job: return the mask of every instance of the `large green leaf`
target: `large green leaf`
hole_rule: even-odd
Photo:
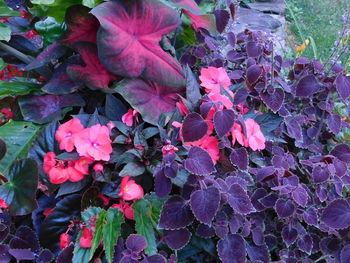
[[[92,242],[92,246],[90,251],[90,255],[89,259],[92,259],[93,256],[102,239],[102,233],[107,211],[103,210],[98,214],[98,217],[96,223],[95,231]]]
[[[17,161],[11,166],[10,171],[8,177],[7,177],[9,181],[0,187],[0,198],[5,200],[5,202],[10,206],[9,211],[10,215],[25,215],[30,213],[37,208],[36,196],[36,192],[38,183],[38,168],[36,162],[32,159],[22,159]]]
[[[9,27],[5,25],[1,22],[0,23],[0,40],[2,40],[9,41],[11,37],[11,31],[10,27]]]
[[[78,235],[76,239],[73,255],[72,263],[87,263],[89,262],[90,248],[84,248],[80,247],[80,242],[79,242],[82,235],[82,230],[81,230]]]
[[[35,24],[35,28],[38,33],[42,36],[44,43],[44,47],[46,47],[51,44],[58,40],[63,32],[64,32],[65,28],[64,24],[59,23],[52,17],[47,17],[45,20],[39,21]]]
[[[115,246],[117,242],[118,238],[121,234],[121,224],[125,222],[124,217],[122,212],[121,212],[116,208],[111,208],[107,210],[106,219],[106,223],[104,224],[103,231],[103,236],[104,248],[106,256],[108,262],[112,262]]]
[[[160,216],[161,210],[164,203],[165,199],[161,199],[157,197],[154,193],[143,196],[144,198],[137,200],[133,206],[135,223],[136,223],[136,230],[138,234],[144,236],[147,241],[147,246],[145,250],[145,253],[150,256],[151,255],[157,254],[157,243],[155,234],[155,230],[157,227]]]
[[[10,167],[13,162],[17,159],[26,157],[26,156],[33,141],[36,137],[39,132],[41,127],[37,125],[33,124],[29,122],[23,122],[11,121],[6,124],[0,127],[0,137],[3,139],[7,146],[7,151],[3,159],[0,160],[0,174],[7,175]]]
[[[40,85],[32,83],[24,82],[9,82],[1,81],[0,79],[0,99],[2,99],[6,97],[13,97],[19,95],[26,95],[32,92],[36,91],[40,91]]]
[[[19,16],[21,15],[20,12],[15,11],[9,8],[6,4],[4,0],[0,0],[0,15],[3,17],[15,16]]]

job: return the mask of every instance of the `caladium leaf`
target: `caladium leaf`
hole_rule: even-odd
[[[189,113],[185,118],[182,127],[182,135],[185,142],[190,142],[197,141],[201,139],[206,135],[208,128],[208,126],[206,122],[202,117],[202,116],[197,113]]]
[[[99,23],[97,19],[93,15],[89,13],[91,9],[81,5],[73,5],[68,8],[66,12],[65,20],[66,26],[67,24],[68,29],[62,41],[71,44],[82,41],[95,43],[96,39],[97,31],[99,27]]]
[[[74,81],[86,83],[84,84],[91,89],[108,89],[108,84],[112,81],[117,80],[117,76],[114,75],[105,68],[101,63],[98,57],[96,44],[85,42],[83,43],[79,43],[74,46],[78,52],[81,56],[86,66],[76,65],[68,66],[67,71],[68,74]]]
[[[179,8],[185,9],[189,11],[194,14],[201,14],[203,13],[200,9],[198,5],[195,0],[170,0],[171,4]]]
[[[183,92],[183,87],[179,87],[175,88],[162,86],[154,82],[145,81],[140,79],[124,79],[116,84],[115,90],[122,95],[127,102],[136,110],[141,114],[144,120],[152,124],[157,125],[158,119],[162,113],[171,112],[175,110],[178,99],[178,94]]]
[[[201,222],[205,224],[211,224],[212,220],[216,214],[218,210],[220,201],[220,193],[218,189],[214,187],[209,187],[209,188],[201,190],[194,191],[191,195],[190,202],[192,211],[197,219]]]
[[[185,229],[173,230],[164,230],[164,234],[163,239],[171,249],[176,250],[178,250],[184,247],[190,240],[191,236],[191,232],[184,228]]]
[[[242,263],[246,262],[246,249],[245,240],[240,235],[236,234],[230,234],[224,239],[219,241],[217,247],[218,252],[219,256],[223,263]]]
[[[215,130],[219,137],[222,137],[228,133],[231,129],[234,123],[236,117],[233,111],[225,109],[221,111],[217,111],[214,115],[214,124]]]
[[[178,14],[171,8],[155,0],[146,0],[124,1],[114,1],[106,2],[92,9],[91,13],[96,16],[101,25],[97,35],[97,41],[98,51],[101,62],[105,65],[108,70],[117,75],[133,78],[141,77],[145,79],[157,82],[164,85],[173,86],[180,86],[184,85],[184,76],[180,65],[175,58],[161,49],[159,42],[164,34],[169,33],[181,23]]]
[[[197,146],[191,147],[191,148],[189,152],[188,157],[184,162],[184,166],[187,171],[194,174],[199,175],[207,175],[213,173],[215,170],[214,164],[212,159],[207,151]]]

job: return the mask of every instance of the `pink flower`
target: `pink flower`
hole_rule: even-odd
[[[134,180],[131,180],[129,181],[130,176],[125,176],[122,180],[120,186],[120,190],[119,195],[125,200],[134,200],[142,198],[144,196],[144,192],[142,187],[140,185],[136,184]]]
[[[126,125],[130,127],[132,127],[135,120],[136,123],[137,119],[137,111],[135,110],[129,109],[127,113],[125,113],[122,117],[122,122]]]
[[[103,172],[104,168],[102,164],[101,163],[97,163],[93,166],[93,170],[96,172]]]
[[[85,228],[82,233],[82,235],[79,242],[80,246],[80,247],[85,248],[90,248],[92,246],[92,242],[93,234],[91,230],[87,228]]]
[[[241,125],[235,122],[231,130],[232,136],[232,145],[234,145],[236,141],[237,140],[239,144],[241,144],[243,146],[248,147],[248,145],[245,140],[243,130]]]
[[[262,132],[261,132],[259,124],[257,123],[252,119],[249,118],[245,120],[245,124],[247,132],[247,138],[249,146],[253,151],[259,150],[263,150],[265,147],[265,138]]]
[[[240,105],[239,103],[236,107],[236,108],[240,113],[241,114],[243,115],[249,112],[249,108],[245,105],[242,103]]]
[[[69,244],[70,242],[70,238],[68,234],[66,233],[62,233],[60,236],[60,248],[62,249],[66,248]]]
[[[84,177],[84,175],[86,174],[82,173],[74,167],[75,165],[75,161],[71,160],[69,161],[68,162],[68,168],[67,166],[66,171],[68,175],[68,180],[73,181],[71,182],[76,182],[81,181]]]
[[[182,100],[178,100],[180,101],[176,102],[176,106],[177,106],[179,110],[181,115],[184,116],[185,116],[190,113],[188,109]]]
[[[74,168],[81,173],[85,175],[87,175],[89,172],[89,164],[93,163],[93,160],[90,158],[86,157],[82,157],[78,160],[74,160]]]
[[[212,15],[206,15],[208,14],[202,15],[197,15],[193,14],[188,11],[184,9],[182,9],[183,12],[187,14],[190,18],[192,23],[191,25],[194,30],[197,31],[201,28],[208,29],[206,30],[211,31],[215,30],[214,27],[215,24],[214,19]]]
[[[178,148],[173,145],[169,144],[164,146],[163,146],[161,150],[163,155],[163,156],[174,153],[179,150],[178,149]]]
[[[204,137],[201,140],[194,142],[185,143],[185,145],[192,146],[198,146],[204,149],[208,152],[212,159],[215,164],[219,160],[220,156],[220,151],[218,145],[218,140],[213,136],[208,136],[208,135]]]
[[[210,92],[208,95],[209,98],[214,102],[219,102],[223,104],[226,108],[227,109],[232,109],[233,105],[232,100],[231,102],[230,98],[225,95],[223,95],[220,93]],[[227,91],[231,97],[232,99],[234,95],[231,90],[229,90],[227,90]]]
[[[56,154],[53,152],[47,152],[44,158],[43,164],[43,168],[46,174],[49,174],[49,172],[52,168],[56,166]]]
[[[79,119],[77,118],[72,118],[71,120],[59,126],[59,127],[56,132],[55,137],[56,139],[59,143],[59,148],[62,150],[66,150],[67,152],[71,152],[74,148],[74,135],[75,135],[82,131],[84,128]]]
[[[112,148],[111,144],[112,142],[109,135],[109,130],[107,126],[101,126],[100,123],[89,128],[84,129],[79,133],[74,136],[74,144],[80,156],[84,156],[87,157],[92,158],[97,161],[100,160],[108,161],[112,152]]]
[[[55,184],[59,184],[63,183],[69,179],[69,175],[66,168],[65,169],[64,165],[59,164],[59,166],[55,167],[52,168],[49,172],[49,178],[51,183]]]
[[[134,212],[132,206],[133,205],[126,202],[122,202],[119,204],[114,204],[110,207],[115,208],[116,208],[120,211],[124,213],[125,218],[132,220],[134,220]]]
[[[220,87],[221,85],[224,89],[228,90],[228,88],[231,84],[230,78],[229,78],[225,69],[225,68],[220,67],[220,68],[213,67],[209,67],[207,68],[202,68],[201,71],[199,78],[201,81],[201,87],[202,85],[205,89],[207,93],[208,92],[220,93]]]

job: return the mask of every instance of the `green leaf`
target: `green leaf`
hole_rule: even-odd
[[[0,23],[0,40],[2,40],[9,41],[11,37],[11,31],[10,27],[9,27],[5,25],[1,22]]]
[[[90,7],[88,8],[92,8],[99,4],[103,2],[102,0],[82,0],[82,4],[85,6]]]
[[[74,247],[72,263],[88,263],[89,261],[90,249],[88,248],[84,248],[80,247],[80,239],[82,235],[82,230],[81,230],[78,235],[76,239],[75,245]]]
[[[51,44],[57,41],[65,30],[65,26],[62,24],[57,22],[55,18],[51,17],[47,17],[45,20],[39,21],[35,24],[35,28],[38,33],[42,36],[44,43],[44,47],[46,47]]]
[[[117,243],[118,238],[121,234],[121,224],[124,223],[124,217],[122,212],[121,212],[116,208],[111,208],[107,210],[106,219],[106,223],[103,228],[103,236],[104,248],[106,256],[108,262],[112,262],[114,251],[115,244]]]
[[[23,122],[11,121],[6,124],[0,127],[0,136],[5,142],[7,146],[7,152],[3,159],[0,160],[0,174],[7,175],[10,167],[13,162],[17,159],[26,157],[29,150],[33,141],[39,133],[41,127],[37,125],[33,124],[29,122]]]
[[[14,11],[7,6],[4,0],[0,0],[0,13],[2,17],[19,16],[21,15],[20,12]]]
[[[1,81],[0,79],[0,99],[2,99],[9,96],[13,97],[19,95],[25,95],[30,93],[34,91],[39,91],[40,89],[40,85],[32,83],[24,82],[9,82]]]
[[[55,0],[32,0],[30,1],[34,4],[38,4],[47,5],[54,4]]]
[[[145,250],[145,253],[150,256],[156,254],[157,254],[157,244],[155,234],[155,230],[157,227],[160,216],[161,210],[166,199],[161,199],[157,197],[154,193],[145,195],[142,199],[137,200],[133,206],[134,213],[135,227],[138,234],[144,236],[147,241],[147,246]]]
[[[83,220],[85,224],[89,224],[89,219],[93,216],[97,216],[103,209],[99,207],[90,207],[87,209],[83,212],[82,211],[81,217],[82,215],[82,220]]]
[[[145,170],[145,168],[141,163],[135,162],[128,162],[120,172],[119,175],[123,177],[129,175],[133,177],[143,174]]]
[[[2,70],[6,65],[6,64],[2,58],[0,58],[0,70]]]
[[[93,237],[91,250],[90,251],[90,255],[89,259],[91,260],[96,250],[102,239],[102,233],[107,211],[103,210],[98,214],[98,217],[96,223],[96,229]]]
[[[10,215],[25,215],[30,213],[37,208],[36,196],[36,192],[38,183],[38,167],[36,161],[28,158],[17,161],[11,166],[10,171],[8,177],[9,181],[0,187],[0,197],[10,206],[9,211]]]

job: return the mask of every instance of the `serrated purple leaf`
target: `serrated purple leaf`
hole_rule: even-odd
[[[163,255],[159,254],[155,254],[157,255],[153,255],[145,258],[139,263],[167,263],[167,262],[166,258]],[[138,260],[137,262],[139,262]],[[170,261],[168,262],[170,263]]]
[[[204,224],[200,223],[202,224],[199,224],[196,230],[196,235],[204,238],[210,238],[214,236],[215,235],[215,231],[213,227],[207,226],[209,225]]]
[[[339,115],[335,114],[329,114],[328,118],[327,119],[328,129],[329,127],[330,131],[336,135],[341,131],[341,119]]]
[[[28,249],[9,249],[9,253],[19,261],[22,260],[31,260],[35,259],[35,256],[33,252]]]
[[[309,197],[307,192],[300,184],[292,193],[292,197],[295,202],[301,206],[306,206],[308,200],[308,196]]]
[[[268,249],[266,245],[257,246],[251,243],[247,243],[247,253],[251,261],[255,263],[269,263],[270,261],[270,257]]]
[[[263,70],[261,66],[255,65],[251,65],[247,70],[246,74],[247,80],[250,84],[254,84],[259,79],[263,72]]]
[[[317,210],[315,209],[316,208],[310,207],[303,213],[303,218],[304,220],[307,224],[316,226],[318,223],[318,219]]]
[[[288,134],[289,136],[297,140],[301,140],[302,138],[302,131],[301,127],[299,123],[295,118],[291,117],[286,117],[285,119],[285,123],[287,128]]]
[[[236,41],[236,37],[234,33],[233,32],[229,32],[227,35],[228,43],[233,47],[235,47]]]
[[[298,236],[298,233],[296,229],[292,227],[288,226],[284,226],[282,230],[281,235],[283,239],[283,240],[287,246],[288,247],[293,244],[296,240]]]
[[[225,10],[215,10],[214,12],[216,23],[216,27],[219,33],[222,33],[225,29],[227,25],[230,18],[230,14]]]
[[[191,233],[185,228],[177,230],[164,230],[164,234],[163,238],[165,242],[169,247],[170,248],[174,250],[178,250],[184,247],[189,241],[191,237]]]
[[[340,253],[340,259],[341,263],[345,263],[350,262],[350,245],[345,245],[347,246],[344,246]]]
[[[333,160],[333,164],[335,169],[336,176],[337,175],[340,177],[344,176],[346,174],[347,170],[347,166],[345,162],[338,160],[340,159],[337,159]]]
[[[215,225],[215,232],[218,237],[222,239],[226,238],[227,234],[228,234],[229,230],[227,225]]]
[[[228,133],[231,129],[234,123],[236,117],[234,111],[225,109],[221,111],[217,111],[214,115],[214,124],[215,130],[216,132],[219,137],[222,137]]]
[[[233,101],[234,104],[237,105],[242,103],[246,101],[246,100],[249,95],[248,91],[245,87],[240,89],[235,93],[235,95]]]
[[[231,163],[235,165],[241,170],[247,170],[248,164],[248,153],[246,149],[242,147],[243,148],[233,149],[233,150],[230,156]]]
[[[265,243],[264,240],[264,233],[262,228],[260,227],[256,227],[251,230],[252,236],[253,242],[254,240],[255,245],[258,245],[259,246],[264,244]]]
[[[7,245],[1,244],[0,245],[0,262],[1,262],[5,263],[10,262],[10,261],[12,257],[10,253],[9,255],[8,249],[9,251],[9,247]]]
[[[207,151],[197,146],[191,147],[191,148],[189,152],[188,157],[184,162],[184,166],[187,171],[194,174],[199,175],[206,175],[210,174],[215,171],[214,164],[212,159]]]
[[[291,216],[295,211],[295,206],[293,202],[289,200],[280,199],[276,201],[275,209],[277,213],[280,218],[286,218]]]
[[[255,211],[255,210],[246,191],[239,185],[237,184],[233,184],[230,188],[228,192],[228,202],[231,207],[237,212],[241,214],[248,214]]]
[[[339,199],[331,202],[324,210],[321,216],[321,220],[325,223],[330,227],[337,229],[342,229],[346,228],[350,226],[350,206],[348,201],[346,200]]]
[[[285,95],[283,89],[279,88],[275,88],[272,94],[267,91],[265,91],[260,93],[260,97],[262,100],[266,105],[269,108],[275,113],[280,109],[283,104]]]
[[[262,54],[262,50],[261,46],[258,42],[254,41],[249,41],[246,45],[247,53],[249,57],[257,57],[261,55]]]
[[[192,211],[197,220],[205,224],[210,224],[216,213],[219,207],[220,199],[220,193],[218,189],[214,187],[210,187],[202,190],[198,190],[192,193],[191,196],[190,202]]]
[[[271,208],[274,207],[278,199],[278,195],[274,193],[272,193],[260,199],[259,200],[260,203],[267,208]]]
[[[183,228],[192,223],[194,217],[191,211],[189,204],[180,196],[172,196],[164,205],[161,214],[159,222],[159,228],[166,229],[171,229],[171,230]]]
[[[72,261],[73,256],[74,244],[71,244],[62,251],[57,258],[56,263],[71,263]]]
[[[167,177],[166,177],[164,173],[164,169],[160,167],[157,167],[154,174],[155,180],[155,191],[158,197],[164,197],[166,196],[170,193],[172,188],[172,184],[171,180]]]
[[[219,241],[217,247],[218,252],[219,256],[223,263],[245,263],[246,261],[246,248],[244,239],[240,235],[236,234],[230,234],[224,239]]]
[[[125,243],[127,248],[136,253],[139,253],[146,248],[147,244],[147,242],[145,238],[143,236],[135,234],[130,234]]]
[[[330,176],[328,169],[320,167],[321,166],[315,166],[312,171],[313,182],[314,181],[316,183],[320,183],[324,182],[328,180]]]
[[[350,146],[349,146],[345,144],[340,144],[336,146],[335,146],[331,152],[329,153],[332,155],[336,157],[340,160],[347,163],[350,163]]]
[[[206,122],[202,117],[202,116],[197,113],[189,113],[185,118],[182,127],[182,135],[185,142],[190,142],[197,141],[201,139],[206,135],[208,128],[208,126]]]
[[[310,255],[312,250],[313,244],[312,238],[309,234],[305,235],[300,239],[298,240],[297,244],[299,249]]]
[[[318,81],[314,75],[308,75],[299,80],[296,89],[296,96],[303,97],[307,97],[319,91],[320,87],[321,87]]]
[[[51,252],[50,250],[46,249],[44,250],[42,250],[39,255],[37,262],[42,263],[50,262],[54,257],[54,256]]]
[[[341,75],[337,76],[335,83],[336,84],[336,88],[341,98],[345,100],[350,94],[350,76],[346,76]]]
[[[257,188],[254,192],[252,196],[251,195],[251,200],[254,207],[257,211],[261,211],[265,210],[265,206],[260,202],[258,201],[267,195],[267,191],[263,188]]]

